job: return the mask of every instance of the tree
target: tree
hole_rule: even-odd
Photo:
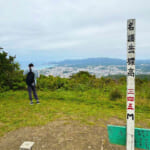
[[[14,61],[16,57],[14,56],[8,56],[8,53],[0,49],[0,91],[4,91],[6,90],[19,88],[21,86],[21,87],[25,85],[21,85],[24,79],[23,78],[22,72],[19,67],[19,64],[18,63]],[[20,86],[18,87],[18,84],[20,84]],[[17,88],[16,86],[17,84]]]

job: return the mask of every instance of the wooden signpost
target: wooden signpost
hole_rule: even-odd
[[[109,125],[107,126],[109,139],[110,143],[114,144],[125,145],[126,145],[126,150],[134,150],[134,146],[135,147],[143,149],[150,150],[150,129],[145,129],[137,128],[133,127],[135,126],[135,33],[136,25],[135,27],[136,22],[135,19],[129,19],[127,22],[127,94],[126,113],[126,120],[127,118],[126,126],[117,126]]]
[[[135,117],[135,19],[131,19],[127,21],[127,133],[126,150],[134,150],[134,127],[135,121],[134,123]]]

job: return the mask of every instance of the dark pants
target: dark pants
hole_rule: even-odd
[[[37,95],[35,86],[28,86],[28,90],[29,96],[30,101],[32,102],[32,92],[33,90],[33,94],[37,102],[38,102],[38,96]]]

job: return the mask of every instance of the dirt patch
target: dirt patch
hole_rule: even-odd
[[[125,150],[125,146],[118,146],[110,144],[109,145],[107,133],[107,129],[108,128],[97,125],[93,125],[91,126],[82,124],[77,121],[59,120],[50,123],[44,126],[38,127],[31,127],[21,128],[15,131],[14,131],[8,133],[4,136],[0,138],[0,150],[18,150],[21,144],[25,141],[31,141],[35,142],[35,144],[33,148],[33,150]],[[125,123],[117,119],[113,118],[109,121],[113,122],[117,122],[116,121],[122,125]],[[107,125],[107,122],[103,120],[104,125]],[[102,120],[99,120],[99,125]]]

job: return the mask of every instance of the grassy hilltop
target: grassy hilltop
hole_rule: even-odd
[[[72,120],[78,120],[83,123],[87,124],[92,125],[96,124],[97,120],[102,119],[107,120],[112,117],[113,117],[126,121],[126,85],[125,78],[121,78],[117,80],[108,78],[102,78],[98,80],[101,86],[102,87],[98,86],[97,88],[90,87],[88,83],[77,83],[73,86],[71,83],[73,89],[67,89],[63,87],[53,90],[48,87],[39,88],[38,93],[41,103],[40,105],[34,104],[33,106],[29,105],[28,95],[27,91],[23,90],[11,90],[1,93],[0,94],[0,137],[9,131],[19,128],[27,126],[36,126],[43,125],[51,121],[58,119],[64,119],[68,118]],[[145,81],[137,78],[136,87],[136,118],[135,120],[138,126],[143,127],[150,127],[150,116],[149,112],[150,108],[150,92],[149,88],[150,84],[150,81]],[[99,126],[104,126],[102,122]],[[77,79],[76,82],[80,82]],[[85,75],[84,73],[81,74]]]

